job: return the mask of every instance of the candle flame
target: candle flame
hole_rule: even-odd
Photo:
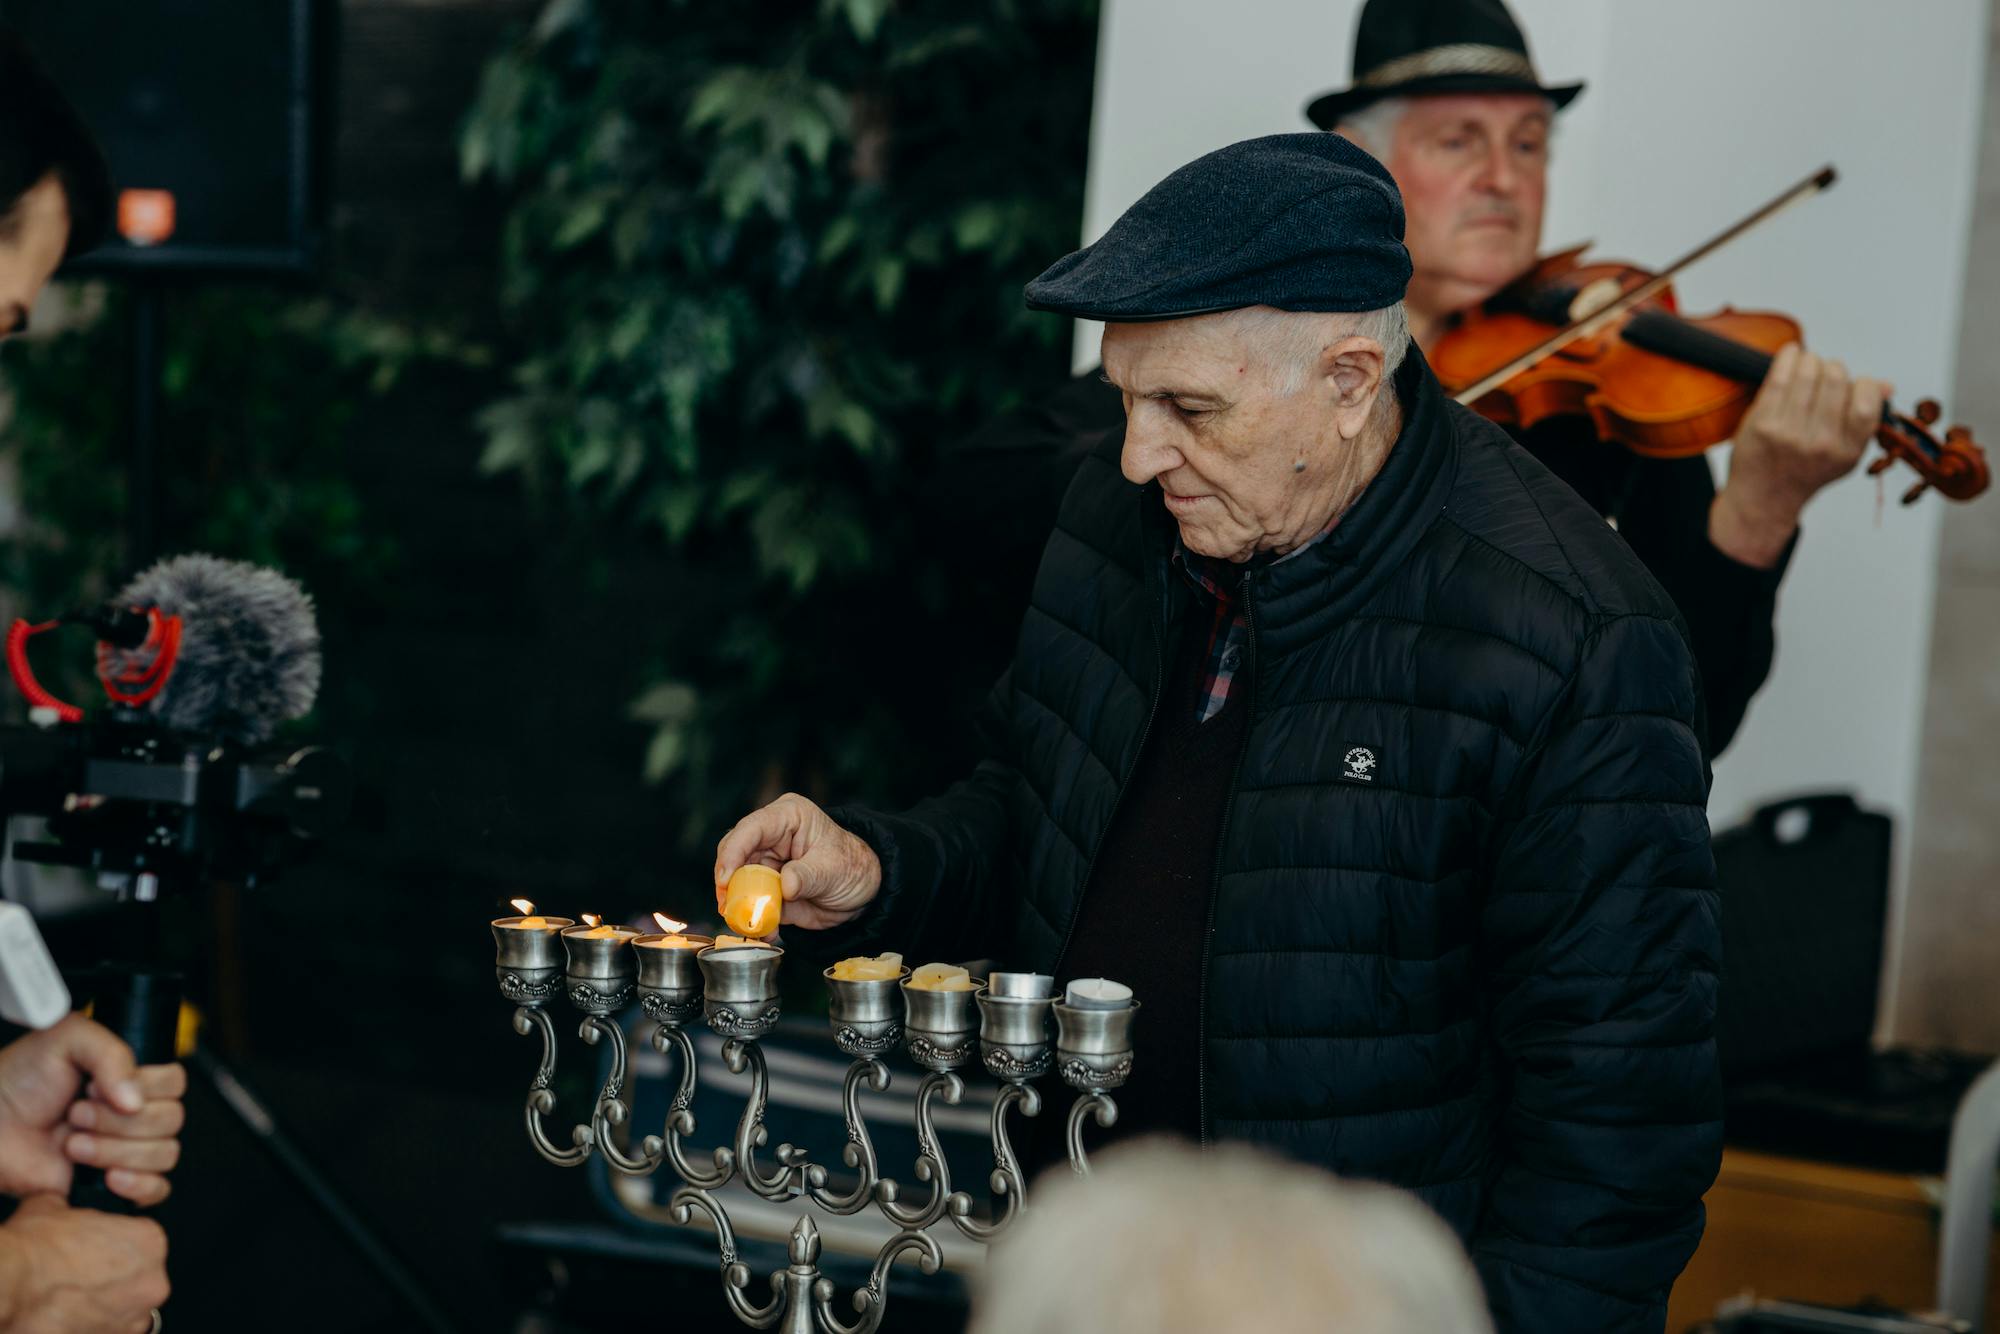
[[[523,898],[515,898],[510,901],[519,914],[525,916],[533,914],[534,904]]]
[[[662,931],[668,934],[678,934],[685,931],[687,923],[678,921],[662,913],[655,911],[652,915]]]
[[[602,920],[600,916],[595,914],[585,913],[581,915],[583,923],[588,927],[595,928],[601,925]]]

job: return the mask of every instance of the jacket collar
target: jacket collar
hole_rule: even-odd
[[[1442,512],[1457,470],[1457,443],[1443,391],[1413,343],[1393,383],[1404,414],[1403,427],[1378,474],[1329,533],[1286,560],[1255,559],[1245,564],[1258,647],[1265,653],[1283,655],[1317,639],[1351,615],[1401,565]],[[1166,513],[1157,482],[1141,489],[1142,519],[1156,576],[1164,576],[1178,533]]]

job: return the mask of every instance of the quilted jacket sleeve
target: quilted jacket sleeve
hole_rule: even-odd
[[[1699,737],[1699,692],[1689,651],[1675,622],[1648,614],[1605,618],[1589,636],[1577,671],[1544,724],[1501,812],[1480,930],[1482,967],[1506,1089],[1492,1184],[1473,1250],[1501,1331],[1618,1333],[1662,1330],[1668,1290],[1701,1238],[1704,1194],[1718,1167],[1721,1142],[1720,1082],[1712,1036],[1719,961],[1718,904],[1705,805],[1709,780]]]

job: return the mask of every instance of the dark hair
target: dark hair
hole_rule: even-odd
[[[65,192],[70,224],[65,260],[92,248],[103,239],[110,221],[112,194],[108,168],[102,153],[77,112],[18,33],[0,25],[0,226],[5,226],[24,194],[53,171]]]

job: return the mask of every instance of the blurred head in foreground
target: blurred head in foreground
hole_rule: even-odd
[[[1339,1180],[1327,1173],[1234,1145],[1202,1151],[1157,1139],[1104,1152],[1087,1181],[1052,1172],[1030,1191],[1031,1211],[996,1247],[980,1282],[970,1334],[1231,1334],[1490,1334],[1492,1327],[1474,1270],[1452,1231],[1413,1196],[1391,1187]]]

